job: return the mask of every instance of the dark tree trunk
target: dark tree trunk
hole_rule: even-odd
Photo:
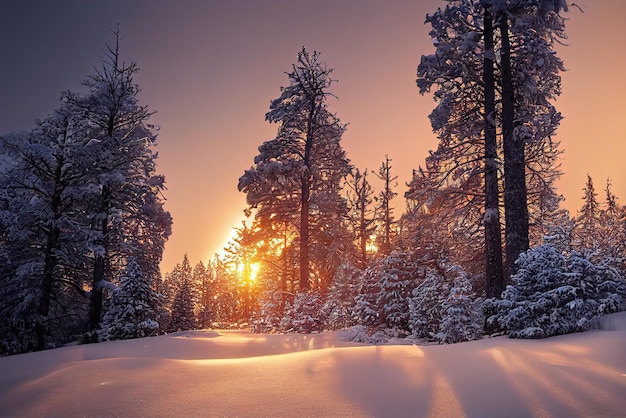
[[[309,205],[310,183],[307,169],[307,173],[302,178],[301,207],[300,232],[300,291],[305,291],[310,289],[309,272],[309,255],[308,251],[309,245]]]
[[[46,250],[43,275],[40,288],[41,292],[39,300],[37,312],[40,317],[36,326],[37,343],[36,350],[45,350],[45,337],[47,333],[47,325],[43,321],[49,314],[54,278],[54,271],[58,263],[55,253],[59,242],[60,231],[53,220],[51,228],[48,234],[48,240]]]
[[[367,265],[367,242],[368,238],[367,234],[366,207],[366,203],[367,197],[365,196],[361,200],[359,233],[360,237],[360,256],[361,268],[365,269]],[[365,182],[362,193],[366,193]]]
[[[485,53],[483,64],[484,68],[485,101],[484,106],[485,128],[485,166],[484,170],[485,192],[484,236],[485,242],[485,266],[486,294],[487,298],[495,297],[499,298],[503,290],[504,282],[502,254],[502,243],[499,213],[499,195],[497,161],[496,121],[495,106],[495,97],[493,29],[492,17],[488,10],[484,12],[484,31]]]
[[[391,236],[392,218],[390,201],[394,196],[392,183],[397,177],[391,177],[391,167],[390,165],[391,161],[387,154],[379,172],[379,178],[384,181],[384,190],[382,194],[383,226],[383,237],[381,245],[381,248],[378,249],[380,254],[389,255],[391,251]]]
[[[63,161],[59,161],[55,173],[56,186],[51,201],[51,210],[53,214],[53,218],[48,227],[48,232],[46,249],[44,261],[43,275],[40,288],[41,292],[37,309],[38,318],[38,322],[35,328],[37,340],[36,350],[45,350],[45,339],[48,329],[47,325],[44,321],[48,317],[52,298],[54,276],[58,263],[56,252],[58,248],[60,235],[60,230],[58,226],[58,222],[61,216],[61,199],[62,189],[60,186],[62,173]]]
[[[104,185],[102,191],[102,200],[101,215],[102,213],[101,225],[97,221],[95,226],[100,230],[101,238],[102,251],[97,252],[94,256],[94,262],[93,279],[90,303],[90,331],[99,328],[102,314],[103,294],[102,282],[105,280],[105,271],[107,255],[108,212],[110,201],[110,191],[108,186]]]
[[[287,225],[285,224],[285,229],[283,237],[282,262],[281,275],[281,297],[279,309],[280,315],[284,314],[284,310],[286,305],[286,294],[288,290],[287,284],[289,268],[289,258],[287,252],[288,243],[287,230]]]
[[[523,138],[516,138],[514,134],[515,121],[514,90],[511,65],[511,48],[509,38],[509,30],[507,17],[503,16],[500,20],[500,28],[502,43],[501,63],[502,75],[502,119],[504,166],[504,181],[505,233],[507,273],[509,277],[516,272],[515,262],[520,254],[529,248],[529,238],[528,234],[529,224],[527,202],[527,193],[525,173],[525,146]]]
[[[309,228],[310,192],[311,185],[310,174],[310,158],[313,142],[313,125],[316,111],[315,98],[313,97],[311,101],[307,123],[307,131],[305,144],[304,157],[305,172],[302,176],[301,185],[301,208],[300,231],[300,291],[307,291],[312,287],[309,278],[309,237],[310,233]]]

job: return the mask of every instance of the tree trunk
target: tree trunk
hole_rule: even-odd
[[[511,66],[511,48],[509,38],[508,19],[503,15],[500,20],[500,28],[502,43],[501,63],[502,73],[502,119],[504,166],[504,181],[505,189],[504,196],[506,253],[507,273],[509,277],[516,272],[515,262],[520,254],[529,248],[529,238],[528,234],[529,224],[527,202],[527,193],[525,171],[524,138],[516,138],[514,134],[515,115],[514,96],[514,90]]]
[[[311,185],[310,176],[310,158],[313,142],[313,125],[316,109],[315,98],[312,98],[307,123],[307,131],[305,144],[304,157],[305,172],[303,173],[301,183],[301,208],[300,231],[300,291],[308,291],[311,287],[309,276],[309,237],[310,233],[309,228],[310,192]]]
[[[361,268],[365,269],[367,265],[367,244],[368,236],[367,238],[366,211],[366,205],[367,199],[365,195],[361,200],[360,217],[360,226],[359,230],[360,240],[360,248]],[[364,194],[366,193],[365,182],[362,193]]]
[[[37,313],[39,317],[35,329],[37,340],[36,350],[45,350],[45,339],[48,329],[47,325],[42,321],[48,317],[51,303],[55,270],[58,264],[56,253],[59,244],[60,230],[58,226],[58,222],[61,216],[61,200],[62,188],[60,187],[63,162],[62,160],[57,166],[55,174],[55,181],[57,185],[51,200],[51,210],[53,214],[53,219],[49,223],[46,249],[44,261],[43,275],[40,288],[41,292],[37,309]]]
[[[287,252],[288,242],[287,229],[287,225],[285,222],[284,226],[283,243],[282,255],[281,282],[281,299],[279,309],[281,316],[284,314],[286,303],[286,294],[288,290],[287,285],[288,276],[289,268],[289,260]]]
[[[502,243],[499,214],[499,195],[497,161],[496,121],[495,106],[495,98],[493,28],[492,18],[490,12],[485,8],[484,19],[484,31],[485,53],[483,62],[484,70],[485,99],[484,106],[485,128],[485,166],[484,170],[485,204],[484,227],[486,296],[499,298],[503,290],[504,284],[502,252]]]
[[[303,175],[302,180],[301,203],[300,236],[300,291],[305,291],[310,289],[309,272],[309,255],[308,251],[309,245],[309,205],[310,183],[307,169],[307,173]]]
[[[103,217],[99,226],[97,222],[95,226],[99,228],[102,235],[101,240],[102,250],[94,253],[94,262],[93,279],[90,302],[90,331],[99,328],[102,314],[103,294],[102,282],[105,280],[105,268],[107,253],[108,214],[110,199],[110,191],[108,186],[104,185],[102,191],[102,202],[101,213]]]
[[[54,277],[54,271],[58,263],[55,254],[58,244],[60,234],[60,230],[56,225],[56,219],[52,223],[48,236],[48,240],[46,250],[43,275],[40,288],[41,292],[38,305],[37,312],[39,317],[36,327],[37,345],[35,350],[45,350],[45,337],[47,333],[47,325],[43,323],[44,319],[48,317],[52,293]]]

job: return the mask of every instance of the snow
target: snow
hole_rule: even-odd
[[[158,337],[69,346],[53,350],[0,358],[0,416],[386,416],[487,417],[500,416],[541,417],[626,416],[626,311],[603,317],[603,329],[539,340],[520,340],[498,337],[457,344],[437,346],[394,345],[374,346],[341,341],[337,332],[308,335],[273,335],[253,334],[246,331],[186,331]]]

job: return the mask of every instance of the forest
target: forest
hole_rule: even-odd
[[[208,262],[192,263],[186,255],[172,271],[162,273],[158,267],[173,223],[164,206],[165,177],[157,173],[157,128],[149,122],[153,111],[138,102],[137,65],[121,61],[119,31],[101,63],[84,82],[86,93],[63,92],[58,108],[29,131],[0,135],[0,214],[0,356],[42,350],[78,340],[83,343],[143,337],[193,329],[245,327],[260,333],[311,333],[350,328],[353,341],[380,343],[396,337],[453,344],[502,333],[515,338],[539,338],[591,329],[601,315],[626,309],[626,206],[619,204],[608,179],[599,193],[590,175],[582,187],[583,205],[574,215],[563,209],[555,181],[559,178],[560,144],[555,138],[562,117],[554,104],[561,91],[563,64],[553,47],[565,37],[565,0],[533,1],[454,0],[426,17],[434,50],[424,52],[417,64],[416,87],[422,95],[433,95],[435,105],[429,119],[439,144],[414,172],[402,197],[391,155],[384,155],[377,170],[354,167],[341,143],[348,126],[333,110],[333,69],[326,66],[322,53],[302,47],[264,118],[276,128],[276,137],[260,144],[249,168],[243,168],[236,188],[246,196],[245,218],[225,251]]]

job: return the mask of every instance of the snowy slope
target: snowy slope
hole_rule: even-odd
[[[0,416],[255,416],[506,417],[559,417],[626,416],[626,311],[606,317],[604,329],[542,340],[513,340],[501,337],[447,346],[369,346],[339,341],[333,333],[317,335],[261,335],[238,331],[196,331],[143,339],[74,346],[43,352],[0,358]]]

